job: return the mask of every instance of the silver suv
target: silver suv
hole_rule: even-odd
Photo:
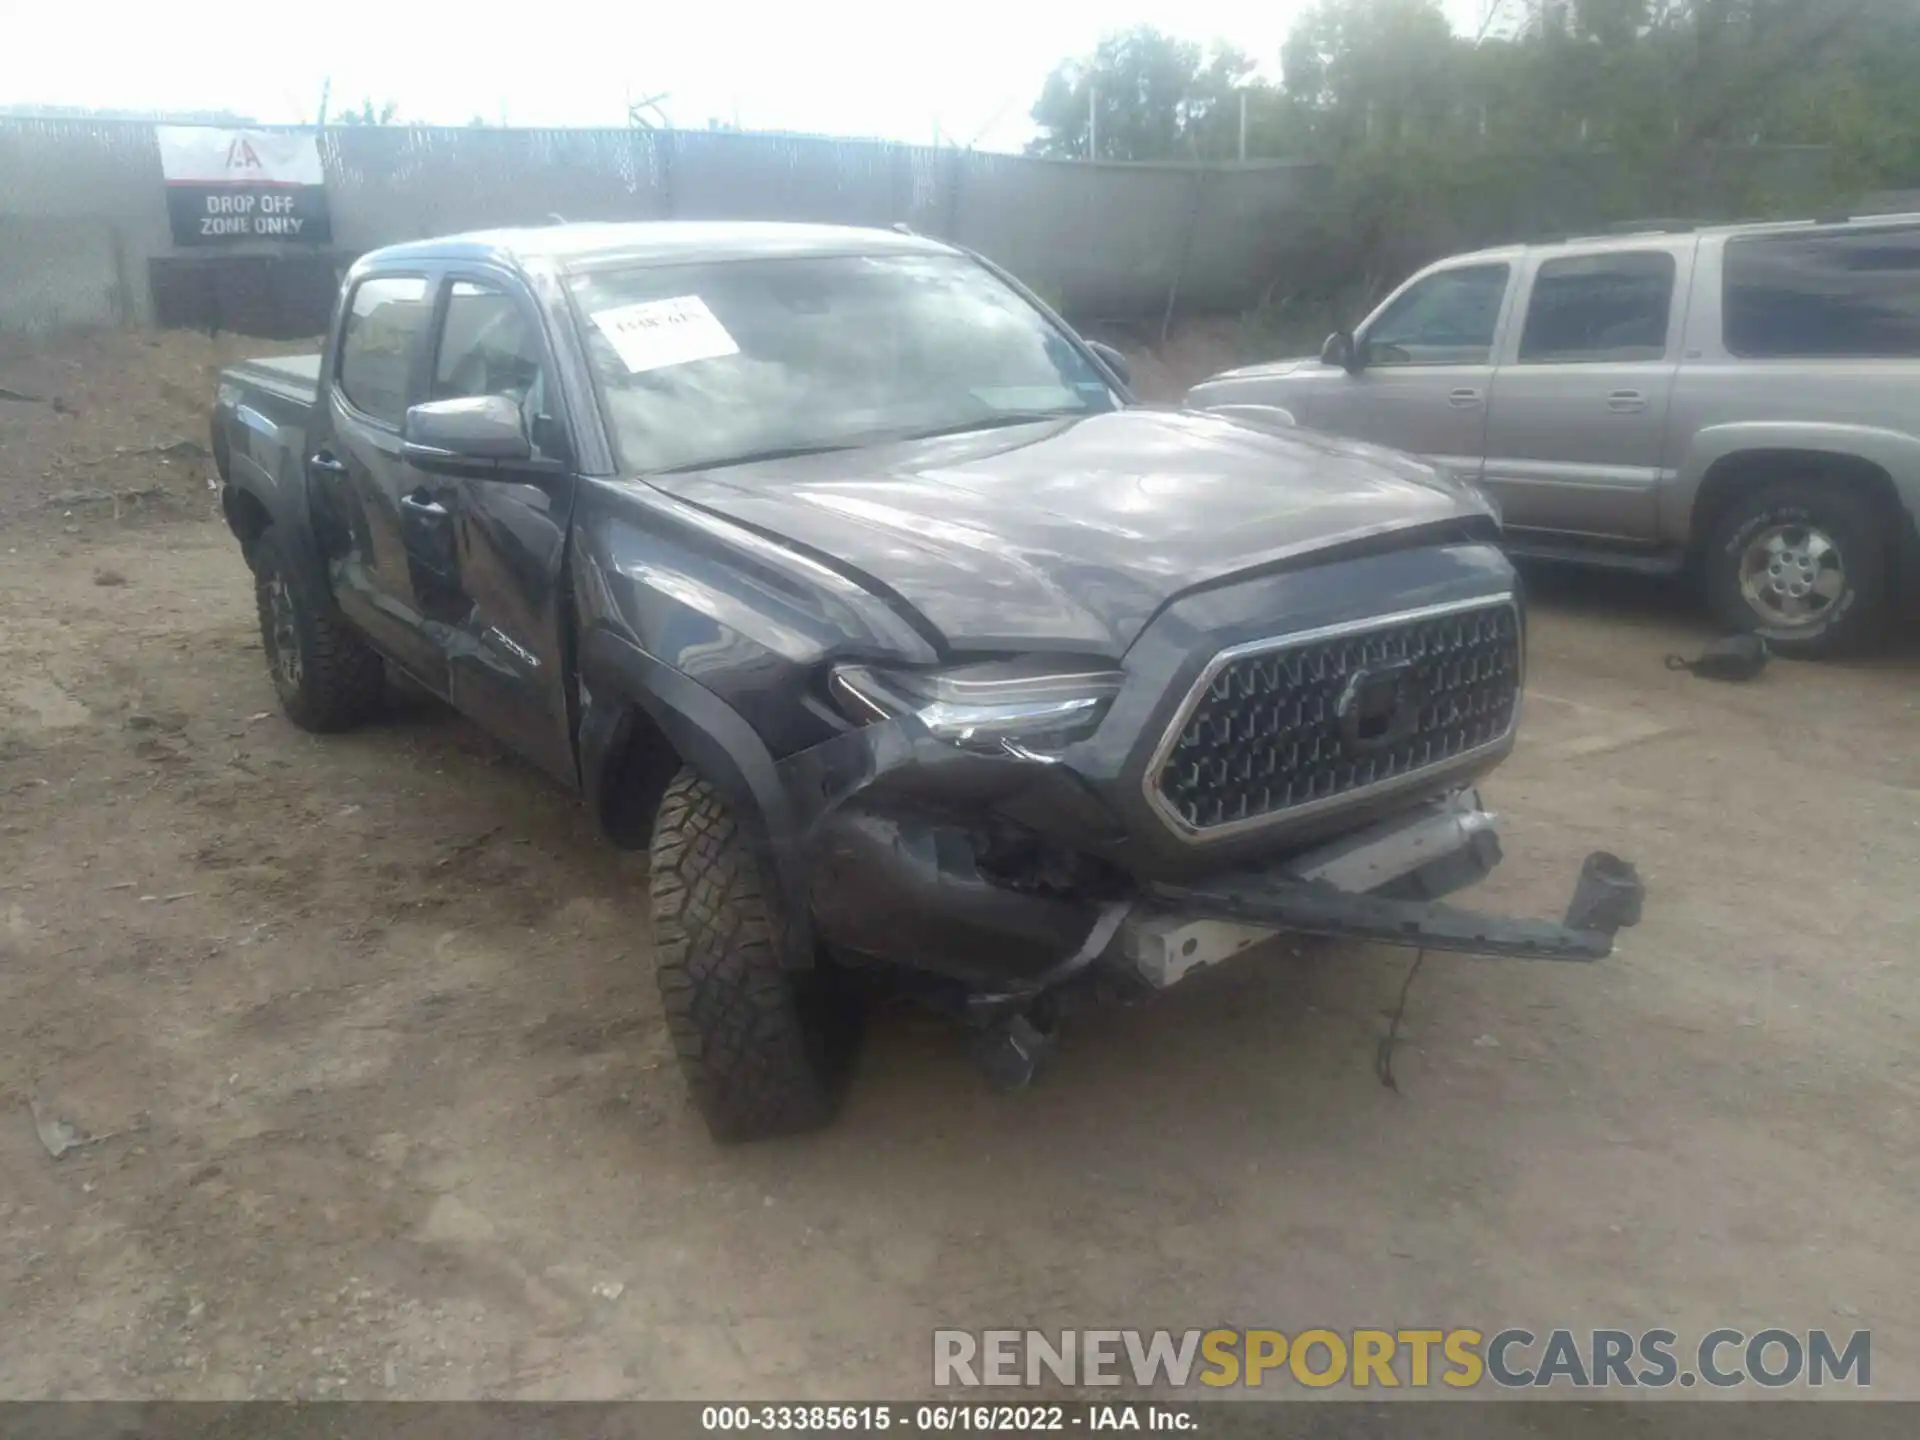
[[[1713,610],[1731,627],[1759,632],[1783,652],[1816,657],[1863,645],[1884,626],[1902,571],[1920,575],[1920,214],[1851,220],[1666,229],[1484,251],[1446,259],[1413,276],[1353,330],[1329,336],[1320,357],[1230,370],[1194,388],[1187,403],[1321,430],[1409,450],[1479,483],[1502,507],[1513,553],[1663,572],[1700,561]]]

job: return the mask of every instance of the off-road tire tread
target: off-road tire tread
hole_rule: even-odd
[[[807,1015],[796,989],[796,975],[785,962],[795,941],[772,885],[770,868],[756,838],[707,782],[685,768],[669,783],[658,809],[650,848],[650,890],[658,982],[670,1036],[693,1098],[715,1138],[726,1142],[764,1138],[816,1129],[833,1117],[837,1086],[819,1018]]]
[[[280,694],[282,708],[295,725],[314,733],[329,733],[352,729],[380,711],[385,699],[385,667],[380,655],[355,633],[327,597],[316,597],[302,569],[288,553],[277,527],[270,526],[258,536],[248,551],[255,575],[255,591],[264,649],[273,624],[266,581],[275,570],[285,576],[296,607],[296,626],[302,633],[303,675],[299,693],[293,697]]]

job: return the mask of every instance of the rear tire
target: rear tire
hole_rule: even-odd
[[[1887,617],[1889,572],[1886,533],[1868,500],[1838,485],[1809,479],[1772,485],[1735,498],[1716,518],[1706,538],[1704,557],[1709,601],[1716,618],[1732,630],[1761,634],[1779,654],[1800,658],[1825,658],[1867,648],[1878,638]]]
[[[826,1124],[833,1116],[858,1037],[860,1003],[824,956],[807,965],[794,964],[795,928],[785,914],[761,843],[708,783],[685,768],[666,786],[651,839],[650,884],[658,980],[670,1035],[692,1096],[716,1141],[744,1141],[807,1131]]]
[[[316,585],[278,526],[268,526],[247,550],[254,571],[257,609],[270,676],[284,712],[300,728],[320,734],[352,728],[380,710],[384,695],[384,666],[380,656],[349,627],[332,602]]]

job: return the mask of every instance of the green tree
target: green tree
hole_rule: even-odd
[[[1308,113],[1311,134],[1319,149],[1336,153],[1353,146],[1401,140],[1455,128],[1469,99],[1457,53],[1461,48],[1436,0],[1322,0],[1295,23],[1282,50],[1285,89]]]
[[[338,115],[336,123],[351,126],[365,126],[388,125],[396,122],[398,109],[397,102],[390,99],[376,109],[371,99],[364,99],[358,108],[348,108]]]
[[[1246,98],[1250,157],[1312,158],[1324,163],[1304,235],[1275,238],[1275,306],[1298,318],[1354,313],[1419,263],[1480,244],[1658,217],[1712,218],[1825,212],[1869,192],[1920,190],[1920,0],[1484,0],[1477,34],[1455,34],[1437,0],[1318,0],[1295,20],[1282,49],[1279,85],[1260,80],[1250,57],[1226,48],[1211,52],[1145,28],[1106,37],[1092,56],[1057,68],[1031,113],[1043,132],[1032,153],[1085,158],[1090,110],[1097,118],[1099,159],[1222,160],[1236,154],[1241,96]]]
[[[1139,161],[1230,158],[1237,144],[1238,104],[1234,91],[1247,81],[1255,63],[1241,52],[1223,46],[1206,53],[1198,46],[1144,26],[1102,38],[1092,57],[1060,64],[1049,76],[1030,114],[1043,133],[1028,145],[1028,153],[1058,158],[1089,158],[1090,126],[1096,131],[1097,159]]]

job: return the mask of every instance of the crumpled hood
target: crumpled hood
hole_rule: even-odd
[[[647,482],[688,502],[813,551],[877,591],[890,592],[918,610],[954,650],[1041,650],[1119,656],[1162,605],[1181,593],[1238,572],[1366,536],[1488,514],[1484,504],[1432,468],[1403,455],[1310,432],[1265,428],[1198,412],[1138,409],[807,457],[655,477]]]

